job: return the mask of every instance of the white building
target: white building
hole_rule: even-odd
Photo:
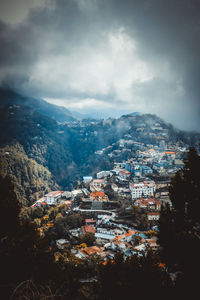
[[[139,177],[143,176],[142,175],[142,171],[139,165],[135,165],[134,170],[134,176]]]
[[[154,181],[143,181],[145,182],[137,183],[129,183],[129,187],[131,191],[132,199],[135,199],[143,197],[154,196],[154,194],[156,186]]]
[[[60,240],[56,240],[56,244],[59,249],[64,249],[69,243],[69,241],[65,239],[58,239]]]
[[[108,232],[99,232],[95,233],[95,238],[96,238],[98,242],[103,241],[110,241],[114,239],[115,237],[115,235],[111,234]]]
[[[90,183],[93,179],[93,177],[91,176],[84,176],[83,179],[84,183]]]
[[[93,192],[97,191],[101,191],[104,186],[106,182],[105,179],[94,179],[90,184],[90,190]]]
[[[107,177],[111,174],[110,171],[100,171],[102,172],[98,172],[96,176],[97,176],[97,179],[101,179]]]
[[[146,215],[148,216],[148,221],[158,221],[160,217],[160,213],[158,212],[150,212]]]
[[[64,192],[62,191],[53,191],[45,195],[45,200],[46,204],[51,205],[55,205],[59,198],[60,199],[62,197]]]
[[[118,190],[118,186],[117,185],[113,183],[111,186],[112,190],[115,192],[119,191]]]
[[[73,200],[77,195],[83,195],[83,191],[80,189],[76,189],[72,190],[71,194],[72,192],[72,196]]]
[[[119,174],[120,179],[124,180],[128,180],[130,178],[131,174],[130,172],[125,169],[124,169],[120,171]]]
[[[104,186],[105,182],[105,179],[94,179],[91,184],[95,187],[99,188],[100,187]]]

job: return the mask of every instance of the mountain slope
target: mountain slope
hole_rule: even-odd
[[[7,104],[16,104],[25,105],[30,107],[34,110],[59,122],[65,122],[72,121],[76,120],[76,119],[69,110],[68,110],[64,107],[60,107],[49,103],[43,100],[44,99],[39,99],[31,97],[23,96],[12,90],[6,89],[0,89],[0,107],[2,107],[6,105]]]
[[[28,157],[33,159],[38,163],[48,168],[52,173],[58,182],[62,181],[62,178],[66,176],[68,166],[71,166],[73,162],[72,158],[71,139],[71,130],[66,126],[60,125],[55,121],[46,116],[34,111],[29,107],[21,105],[14,105],[10,106],[8,105],[1,109],[0,110],[0,129],[1,133],[0,140],[0,147],[4,147],[7,145],[11,145],[17,142],[23,146],[24,150]]]
[[[197,145],[200,138],[200,134],[196,133],[189,133],[175,129],[172,125],[165,122],[157,116],[148,114],[143,115],[137,114],[123,116],[118,119],[98,120],[86,120],[73,122],[65,124],[60,124],[51,118],[34,110],[32,107],[17,103],[13,100],[12,104],[7,104],[0,109],[0,148],[11,147],[17,143],[23,148],[24,154],[28,160],[27,164],[30,164],[33,160],[38,164],[43,166],[51,173],[49,179],[58,183],[62,189],[73,188],[77,181],[86,175],[93,175],[97,172],[104,169],[112,169],[114,161],[121,161],[126,160],[134,156],[137,150],[137,143],[146,146],[159,146],[161,141],[167,143],[178,143],[182,145],[193,146]],[[30,180],[30,189],[28,192],[28,186],[29,178],[21,184],[27,186],[27,191],[22,195],[28,195],[29,199],[35,193]],[[11,168],[10,175],[16,176],[15,169]],[[21,160],[21,171],[26,174],[23,163]],[[5,148],[0,153],[5,157]],[[51,188],[55,190],[55,185],[50,184]],[[44,187],[46,185],[44,177]],[[41,188],[42,192],[45,189]]]
[[[21,204],[24,205],[30,204],[37,199],[41,197],[46,193],[59,187],[54,181],[51,174],[48,169],[38,164],[35,160],[28,158],[23,149],[23,147],[18,144],[13,144],[15,145],[5,147],[0,149],[0,173],[3,177],[7,176],[10,177],[15,187],[17,196]]]

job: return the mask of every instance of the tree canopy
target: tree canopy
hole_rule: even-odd
[[[168,206],[162,207],[161,216],[159,224],[159,242],[162,247],[162,254],[163,258],[167,263],[171,272],[179,272],[180,275],[177,281],[177,287],[179,279],[184,289],[184,287],[188,291],[198,287],[196,272],[198,273],[200,269],[200,209],[200,157],[195,148],[191,148],[188,153],[187,157],[184,162],[184,168],[177,172],[175,176],[172,180],[169,189],[170,197],[172,204],[172,209]]]

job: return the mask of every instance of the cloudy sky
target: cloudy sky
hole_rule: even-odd
[[[86,113],[103,114],[107,116],[115,116],[136,111],[154,113],[171,122],[179,128],[200,130],[200,0],[70,0],[0,0],[0,85],[12,87],[25,94],[46,99],[52,103],[63,105],[72,110]]]

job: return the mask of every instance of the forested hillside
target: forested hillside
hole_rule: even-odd
[[[28,157],[25,153],[22,146],[19,144],[13,144],[15,145],[5,147],[0,149],[0,174],[4,177],[8,176],[12,181],[15,187],[17,196],[22,206],[27,205],[39,198],[51,190],[57,188],[57,184],[53,181],[52,176],[48,169],[39,164],[34,160]]]
[[[11,104],[25,105],[31,107],[33,110],[60,122],[72,121],[76,119],[76,117],[74,117],[70,111],[63,107],[60,107],[49,103],[40,98],[36,98],[29,96],[24,96],[10,89],[2,89],[1,87],[0,92],[0,107],[3,107],[8,104],[13,105]]]
[[[23,193],[21,191],[22,198],[26,196],[30,199],[35,199],[37,193],[40,189],[41,194],[48,189],[43,188],[48,186],[55,189],[54,180],[63,189],[73,188],[82,177],[86,175],[93,175],[100,170],[112,168],[114,161],[120,161],[128,159],[134,156],[138,148],[138,142],[141,146],[146,144],[153,145],[159,145],[161,141],[175,143],[177,142],[182,145],[197,146],[200,137],[200,133],[189,133],[175,129],[172,125],[165,122],[155,115],[145,114],[146,115],[135,114],[125,115],[118,119],[98,120],[85,120],[60,123],[47,116],[49,108],[47,104],[45,115],[43,113],[43,101],[41,105],[42,109],[33,109],[33,99],[30,101],[25,101],[17,94],[8,95],[4,93],[4,97],[9,97],[0,105],[7,104],[0,109],[0,128],[1,134],[0,139],[1,157],[1,162],[1,173],[6,174],[4,165],[8,158],[5,159],[5,147],[10,147],[17,144],[21,150],[19,155],[13,155],[12,162],[9,162],[9,175],[14,178],[18,178],[17,174],[28,173],[24,170],[34,168],[30,164],[37,166],[41,171],[39,177],[44,183],[35,187],[35,181],[30,181],[26,174],[18,176],[26,179],[19,183],[25,184]],[[26,162],[26,168],[24,163],[16,164],[20,154]],[[44,173],[49,171],[49,175],[48,179],[42,173],[42,166],[46,168]],[[40,106],[36,100],[36,107]],[[9,99],[11,99],[11,104],[9,104]],[[20,104],[23,102],[27,105]],[[49,183],[45,182],[46,179]]]
[[[177,299],[183,292],[185,296],[198,295],[198,275],[200,263],[199,254],[200,245],[199,228],[199,221],[200,179],[198,174],[200,158],[195,149],[191,148],[189,152],[183,169],[179,171],[171,182],[170,189],[170,195],[173,205],[171,210],[167,207],[162,209],[159,225],[159,240],[162,247],[158,252],[150,250],[144,255],[133,255],[124,260],[122,253],[116,253],[114,260],[105,261],[101,257],[91,256],[90,260],[86,259],[79,259],[67,250],[60,250],[54,245],[49,246],[48,237],[44,235],[40,235],[35,223],[27,220],[23,225],[18,216],[20,210],[13,185],[9,178],[3,178],[0,174],[0,187],[1,191],[0,198],[0,249],[1,281],[0,292],[3,299],[58,299],[115,300],[128,299],[131,294],[140,299]],[[57,217],[57,225],[62,216],[61,212]],[[70,215],[65,217],[70,223]]]

